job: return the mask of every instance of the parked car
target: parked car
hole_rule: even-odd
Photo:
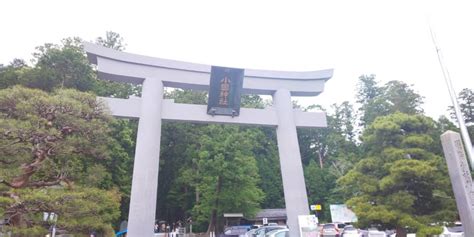
[[[341,237],[361,237],[362,235],[360,231],[358,229],[351,225],[347,225],[343,228],[342,232]]]
[[[255,230],[250,230],[255,232],[251,233],[251,235],[248,235],[248,231],[246,235],[251,237],[264,237],[268,232],[279,229],[285,229],[288,227],[284,226],[263,226]]]
[[[252,229],[248,231],[245,235],[247,237],[254,237],[255,236],[255,232],[259,229],[258,228],[256,229]]]
[[[243,226],[233,226],[225,228],[224,232],[224,236],[229,237],[238,237],[245,236],[248,231],[250,230],[251,226],[245,225],[241,225]]]
[[[387,237],[387,234],[386,233],[375,228],[369,228],[368,233],[367,231],[367,236],[370,237]]]
[[[396,230],[385,230],[385,233],[387,237],[396,237]]]
[[[440,236],[441,237],[464,237],[464,231],[462,225],[457,225],[452,227],[448,227],[444,226],[443,228],[443,231]]]
[[[283,229],[277,229],[269,232],[264,236],[267,237],[288,237],[290,236],[289,231],[289,229],[285,229],[287,228]]]
[[[341,237],[342,229],[343,229],[345,225],[342,223],[327,223],[329,224],[324,224],[321,229],[320,234],[321,237]]]

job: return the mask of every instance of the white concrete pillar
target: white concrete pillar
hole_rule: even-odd
[[[273,103],[276,110],[278,119],[277,136],[279,155],[283,185],[287,218],[287,224],[290,230],[290,236],[295,237],[300,236],[298,222],[298,215],[309,215],[309,209],[305,183],[296,127],[294,119],[292,102],[290,92],[286,89],[278,89],[273,96]]]
[[[154,233],[155,212],[156,208],[158,180],[161,130],[161,121],[163,94],[163,85],[162,81],[154,78],[147,78],[143,83],[142,91],[141,112],[138,128],[133,174],[131,195],[128,224],[128,237],[151,237]]]

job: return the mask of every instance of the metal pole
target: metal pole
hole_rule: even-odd
[[[56,226],[55,228],[56,224],[53,225],[52,233],[52,237],[55,237],[56,235]]]
[[[438,58],[447,87],[449,92],[451,101],[453,105],[455,111],[456,117],[458,121],[466,151],[469,162],[470,162],[471,170],[474,169],[474,161],[473,150],[472,152],[473,147],[469,136],[468,131],[463,118],[457,99],[455,91],[453,87],[449,72],[446,66],[444,65],[441,50],[436,41],[434,33],[430,25],[430,31],[431,35],[437,54]]]

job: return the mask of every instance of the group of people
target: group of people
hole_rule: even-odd
[[[180,221],[176,221],[178,222],[171,223],[171,225],[164,221],[160,221],[155,223],[154,230],[155,233],[168,233],[170,237],[176,237],[178,233],[178,229],[182,227],[182,222]]]

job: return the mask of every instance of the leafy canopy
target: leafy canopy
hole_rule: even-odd
[[[107,113],[107,109],[91,94],[78,92],[73,90],[58,90],[51,94],[38,90],[16,86],[8,89],[0,90],[0,174],[0,191],[3,198],[0,202],[0,215],[7,217],[11,226],[21,232],[22,229],[37,229],[46,228],[39,217],[44,212],[61,213],[61,221],[57,226],[73,232],[83,232],[88,225],[80,218],[95,218],[89,220],[90,226],[105,233],[110,227],[111,221],[119,216],[118,205],[120,197],[116,192],[100,191],[99,188],[112,188],[113,180],[110,174],[111,160],[109,147],[116,142],[110,137],[108,125],[112,120]],[[84,197],[91,194],[89,198]],[[93,205],[100,205],[100,208]]]
[[[434,223],[442,221],[452,221],[456,215],[447,173],[447,169],[443,159],[435,153],[431,152],[430,148],[435,141],[429,134],[433,133],[435,123],[429,118],[422,115],[410,115],[399,113],[395,113],[387,116],[379,117],[365,130],[362,138],[364,146],[367,152],[367,156],[357,163],[355,167],[338,180],[342,192],[348,200],[346,204],[354,210],[358,217],[360,226],[366,227],[375,224],[388,228],[412,228],[420,233],[437,234],[440,229],[429,227]]]

